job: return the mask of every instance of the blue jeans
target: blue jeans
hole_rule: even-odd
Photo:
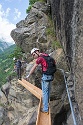
[[[48,112],[49,106],[50,93],[51,87],[51,81],[53,80],[53,76],[51,75],[47,75],[43,74],[42,79],[42,87],[43,99],[42,97],[43,103],[43,111]]]
[[[17,68],[17,75],[18,79],[21,79],[21,68]]]

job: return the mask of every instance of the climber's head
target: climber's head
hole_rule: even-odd
[[[39,49],[37,48],[33,48],[31,51],[31,55],[35,58],[37,58],[39,55]]]
[[[17,59],[14,57],[13,60],[14,61]]]

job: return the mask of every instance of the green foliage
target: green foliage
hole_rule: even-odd
[[[32,5],[36,2],[40,0],[29,0],[29,5]]]
[[[42,2],[47,2],[47,0],[38,0]]]
[[[40,0],[29,0],[29,5],[27,10],[26,8],[26,13],[28,14],[29,13],[31,9],[33,4],[38,1]]]
[[[12,54],[9,55],[9,58],[13,58],[13,57],[17,58],[21,58],[22,56],[22,49],[20,47],[16,46]]]
[[[53,22],[50,16],[48,16],[49,24],[48,28],[46,28],[46,31],[47,37],[48,35],[52,42],[52,48],[56,49],[55,48],[57,49],[58,48],[62,48],[60,42],[56,40],[56,37],[54,29]]]
[[[52,47],[55,48],[62,48],[60,42],[58,41],[52,41]]]
[[[1,58],[3,56],[0,55],[0,88],[1,86],[1,85],[5,83],[7,81],[7,77],[11,74],[11,72],[13,69],[13,60],[8,58],[7,54],[8,53],[4,54],[4,58]]]
[[[21,48],[20,48],[15,45],[13,45],[11,46],[4,51],[4,52],[0,54],[0,88],[2,85],[3,84],[6,82],[7,82],[7,77],[11,76],[10,75],[14,77],[15,75],[16,77],[16,73],[14,71],[13,73],[14,64],[13,57],[19,58],[22,57],[22,52]]]
[[[47,1],[45,0],[29,0],[29,5],[33,5],[34,3],[38,1],[45,2]]]
[[[0,59],[3,60],[7,59],[8,58],[10,54],[12,54],[16,46],[15,44],[13,45],[12,45],[6,49],[4,50],[5,51],[0,54]]]
[[[29,0],[29,5],[27,10],[26,8],[26,13],[28,14],[29,13],[31,9],[33,4],[38,1],[45,2],[47,0]]]
[[[26,10],[27,15],[30,11],[32,6],[31,5],[27,8],[29,9],[26,9]]]
[[[55,36],[54,29],[53,27],[50,27],[46,29],[46,34],[49,35],[53,36],[54,37]]]
[[[38,1],[45,2],[47,1],[45,0],[29,0],[29,4],[31,5]]]
[[[54,37],[55,37],[55,35],[53,23],[52,19],[48,16],[49,24],[49,25],[46,29],[46,34],[51,36]]]

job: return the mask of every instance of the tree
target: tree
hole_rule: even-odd
[[[22,56],[22,49],[19,47],[17,45],[13,53],[8,56],[11,58],[15,58],[13,57],[17,58],[21,58]]]

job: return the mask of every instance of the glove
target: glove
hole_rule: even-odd
[[[28,78],[29,78],[30,75],[29,75],[27,76],[25,77]]]
[[[26,75],[26,80],[28,80],[30,75],[28,75],[27,77]]]

